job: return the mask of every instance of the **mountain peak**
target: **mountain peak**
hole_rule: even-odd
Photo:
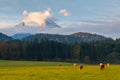
[[[15,26],[26,26],[26,23],[24,22],[22,22],[17,25]]]
[[[52,27],[54,28],[55,27],[61,27],[57,24],[56,23],[55,21],[51,19],[47,19],[46,22],[46,26],[53,28]]]

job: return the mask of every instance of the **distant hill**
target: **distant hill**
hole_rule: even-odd
[[[108,38],[100,35],[94,34],[83,32],[80,32],[76,33],[70,35],[78,38],[81,38],[85,41],[101,41],[109,39],[110,39],[112,38]]]
[[[12,38],[16,39],[20,39],[21,40],[23,38],[27,37],[31,35],[30,33],[19,33],[12,36]]]
[[[52,40],[60,42],[66,42],[70,43],[79,42],[77,43],[84,42],[97,41],[109,40],[112,38],[109,38],[99,35],[87,33],[78,32],[80,33],[75,33],[70,35],[66,35],[52,34],[42,34],[42,33],[29,36],[22,39],[22,40],[27,41],[32,41],[37,38],[40,42],[42,40],[40,39],[45,39]]]
[[[8,41],[13,40],[13,38],[2,33],[0,33],[0,42],[3,41]]]
[[[38,38],[39,41],[43,40],[41,39],[46,39],[60,42],[73,42],[77,41],[78,42],[82,40],[81,38],[76,38],[73,36],[66,35],[52,34],[45,34],[39,33],[41,34],[32,35],[22,39],[22,40],[27,41],[34,41],[34,39]]]

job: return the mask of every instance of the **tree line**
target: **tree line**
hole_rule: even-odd
[[[113,40],[109,40],[96,42],[91,42],[71,43],[61,43],[56,41],[52,41],[45,39],[43,39],[39,42],[37,38],[33,40],[35,41],[30,42],[17,40],[9,41],[8,42],[4,41],[0,42],[0,59],[5,60],[28,60],[45,61],[61,61],[76,62],[93,63],[105,62],[116,63],[120,63],[120,39]]]

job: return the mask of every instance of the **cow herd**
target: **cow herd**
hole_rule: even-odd
[[[105,67],[106,66],[102,63],[100,63],[100,70],[103,70]],[[79,70],[82,70],[84,66],[83,65],[82,63],[79,67]],[[108,63],[105,65],[108,67],[111,65]],[[73,64],[74,67],[78,66],[78,64]],[[58,64],[58,66],[62,66],[62,64]]]

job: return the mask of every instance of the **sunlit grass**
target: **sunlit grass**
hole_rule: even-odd
[[[120,75],[119,77],[120,71],[120,65],[111,65],[110,67],[106,67],[105,69],[101,71],[99,68],[99,64],[98,67],[96,64],[95,66],[91,65],[84,65],[84,66],[83,70],[79,70],[79,66],[74,67],[72,64],[72,63],[53,62],[36,62],[28,61],[30,62],[24,61],[0,61],[0,80],[120,80]],[[62,65],[64,66],[58,66],[56,65],[60,63],[64,64]]]

